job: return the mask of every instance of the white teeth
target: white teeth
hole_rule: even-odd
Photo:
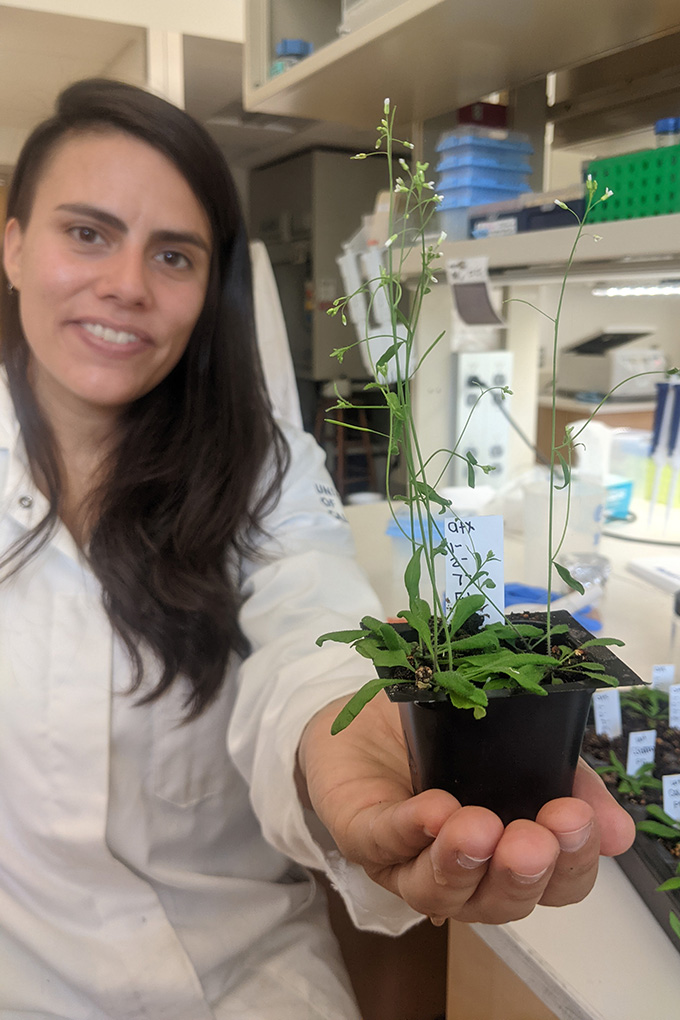
[[[92,335],[100,339],[116,344],[123,345],[132,343],[138,341],[138,337],[134,334],[124,331],[117,331],[109,327],[94,323],[83,323],[83,328]]]

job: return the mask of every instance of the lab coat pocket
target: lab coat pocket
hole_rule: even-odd
[[[152,710],[151,784],[154,795],[179,807],[193,807],[207,798],[225,793],[233,767],[228,756],[225,737],[231,697],[224,688],[216,700],[196,719],[187,722],[182,685],[177,685],[150,706]]]

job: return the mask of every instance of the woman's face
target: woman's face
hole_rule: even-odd
[[[4,264],[9,279],[19,292],[21,323],[32,354],[31,381],[40,404],[48,415],[65,405],[79,412],[118,415],[124,407],[159,384],[180,360],[205,301],[211,254],[211,229],[206,213],[181,173],[167,158],[146,143],[123,132],[79,134],[62,142],[48,161],[38,182],[30,217],[23,229],[14,218],[5,227]]]

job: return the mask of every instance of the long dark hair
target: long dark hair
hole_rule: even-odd
[[[238,624],[238,563],[241,556],[251,552],[264,513],[278,497],[289,452],[274,422],[266,394],[255,338],[250,265],[246,231],[233,180],[220,151],[204,129],[182,111],[154,95],[124,83],[93,78],[68,87],[57,100],[55,115],[35,129],[20,154],[9,191],[7,216],[27,226],[36,190],[51,155],[66,138],[94,131],[121,131],[143,140],[167,157],[180,171],[210,218],[213,248],[206,299],[184,355],[157,387],[124,410],[116,449],[108,460],[87,550],[90,566],[102,585],[104,605],[112,623],[128,648],[133,664],[133,690],[139,690],[143,675],[138,643],[145,640],[161,661],[161,679],[141,701],[155,700],[182,675],[189,680],[186,703],[189,718],[199,714],[220,690],[230,653],[247,654],[246,642]],[[29,460],[45,481],[50,511],[24,539],[11,548],[0,565],[14,572],[47,542],[58,520],[62,496],[62,474],[53,432],[37,404],[29,382],[30,352],[21,326],[17,296],[2,286],[2,356]]]

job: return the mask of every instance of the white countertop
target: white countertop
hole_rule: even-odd
[[[614,860],[603,859],[595,888],[582,903],[562,908],[537,908],[529,918],[501,926],[474,925],[475,931],[561,1020],[678,1020],[680,1016],[680,955]],[[625,661],[648,681],[654,664],[668,661],[673,596],[626,572],[625,563],[632,557],[664,553],[662,547],[603,536],[600,549],[613,563],[602,608],[603,632],[625,639],[626,647],[618,650]],[[391,539],[384,532],[390,515],[385,502],[345,508],[356,540],[358,554],[389,614],[403,607],[394,603],[400,599],[393,575]],[[521,581],[522,543],[518,537],[506,536],[506,578]],[[671,528],[668,534],[680,537],[680,528]]]

